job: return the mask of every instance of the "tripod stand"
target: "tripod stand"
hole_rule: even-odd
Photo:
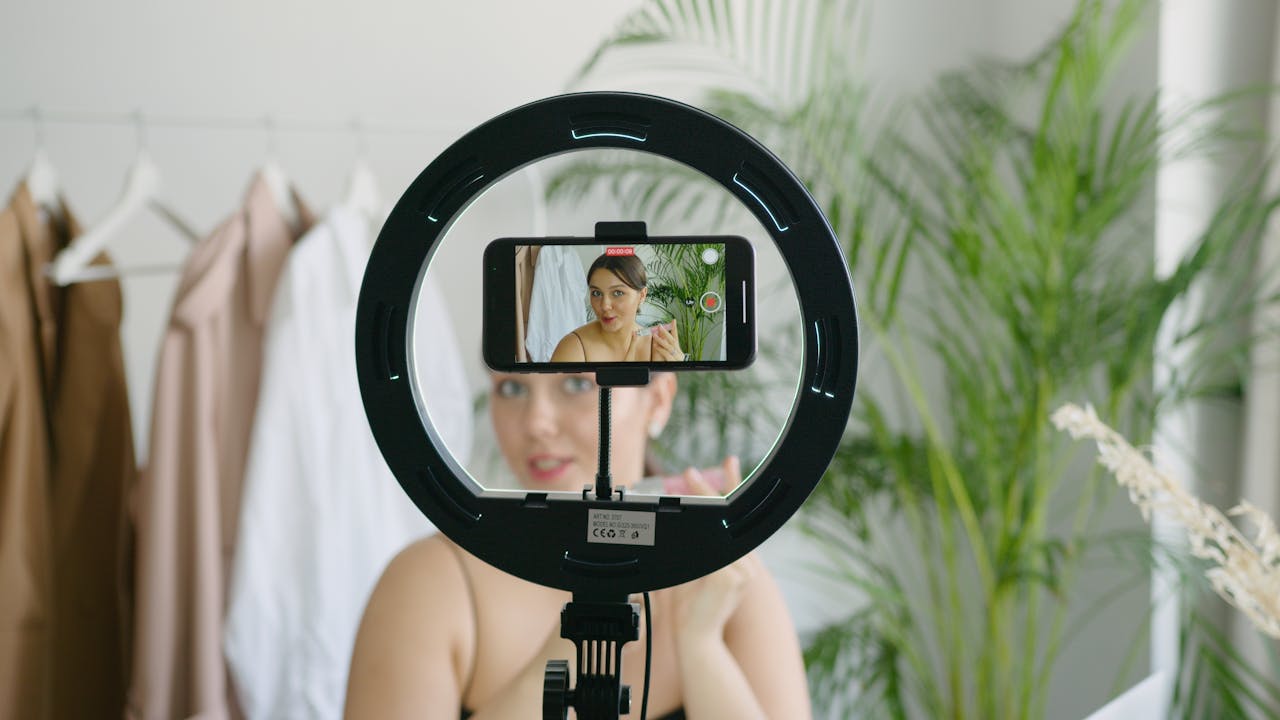
[[[617,720],[621,715],[630,713],[631,688],[621,684],[623,644],[639,638],[639,608],[625,597],[585,597],[575,593],[572,601],[566,604],[561,614],[561,636],[575,643],[577,659],[577,687],[569,688],[569,665],[567,660],[549,660],[544,675],[543,720],[565,720],[569,706],[575,708],[578,720]],[[610,468],[611,387],[647,385],[648,369],[641,369],[601,371],[597,372],[597,383],[600,387],[599,414],[599,461],[594,492],[596,500],[622,500],[625,490],[613,490]],[[650,643],[646,644],[645,693],[647,699]],[[594,489],[586,486],[582,498],[587,499]]]
[[[577,685],[571,690],[569,686],[569,666],[566,660],[548,660],[544,677],[543,720],[564,720],[569,706],[575,707],[579,720],[617,720],[621,714],[630,714],[631,689],[621,683],[623,645],[638,638],[639,613],[637,605],[624,601],[583,601],[576,598],[566,604],[561,615],[561,636],[574,642],[577,656]]]

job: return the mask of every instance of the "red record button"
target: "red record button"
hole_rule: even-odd
[[[713,291],[708,291],[701,296],[700,301],[700,305],[703,310],[708,313],[714,313],[722,310],[723,302],[721,296],[717,293]]]

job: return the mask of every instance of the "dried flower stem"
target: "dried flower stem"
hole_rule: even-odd
[[[1225,600],[1243,613],[1265,634],[1280,640],[1280,536],[1272,519],[1264,512],[1244,500],[1226,515],[1247,517],[1256,527],[1256,537],[1250,542],[1221,511],[1191,494],[1179,483],[1152,465],[1145,455],[1130,445],[1125,438],[1100,420],[1092,407],[1066,404],[1051,415],[1052,423],[1076,439],[1087,438],[1096,441],[1099,451],[1099,462],[1114,474],[1118,483],[1128,489],[1129,495],[1149,524],[1152,511],[1163,512],[1187,529],[1192,553],[1197,557],[1210,560],[1217,565],[1205,573],[1214,588]]]

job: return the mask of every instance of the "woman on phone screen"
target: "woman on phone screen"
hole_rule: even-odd
[[[551,357],[552,362],[674,362],[686,360],[680,347],[675,320],[643,329],[637,322],[638,312],[647,295],[647,275],[643,262],[634,255],[610,255],[606,253],[599,256],[588,269],[587,276],[590,304],[596,318],[565,335],[557,345]]]

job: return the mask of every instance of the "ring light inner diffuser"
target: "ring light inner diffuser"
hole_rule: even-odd
[[[602,216],[646,219],[650,236],[695,234],[695,230],[746,237],[753,244],[760,299],[756,307],[760,352],[756,362],[744,370],[678,373],[675,415],[655,441],[664,460],[658,468],[645,468],[654,475],[678,475],[684,467],[719,468],[727,454],[736,454],[742,462],[742,480],[749,478],[781,437],[800,385],[803,345],[798,297],[785,262],[763,226],[738,199],[707,178],[698,178],[703,184],[694,188],[711,212],[692,226],[678,207],[655,225],[650,215],[634,215],[605,203]],[[450,224],[445,241],[436,243],[419,286],[442,291],[450,310],[481,308],[484,284],[475,282],[484,246],[494,237],[530,237],[528,173],[552,177],[568,163],[636,163],[639,159],[655,164],[654,173],[684,170],[676,162],[631,151],[594,149],[571,152],[513,173],[487,188]],[[437,295],[413,297],[408,347],[413,354],[408,366],[421,413],[434,423],[455,421],[459,414],[455,386],[443,387],[437,378],[456,375],[453,358],[432,353],[440,310]],[[448,443],[459,435],[453,426],[440,425],[449,453],[480,490],[527,490],[497,452],[497,440],[490,417],[476,417],[472,453]],[[478,361],[481,324],[453,314],[451,325],[471,374],[472,389],[484,390],[491,382]],[[547,209],[549,234],[590,238],[593,223],[581,208],[597,208],[593,201],[571,206],[560,202]],[[586,266],[606,247],[619,244],[598,239],[571,249],[582,264],[584,288]],[[578,473],[594,473],[596,447],[583,448],[575,435]],[[680,285],[673,271],[650,267],[650,296],[662,281]],[[728,444],[719,442],[718,427],[711,427],[712,402],[716,413],[728,412]],[[686,404],[698,382],[720,394],[703,399],[695,410]],[[627,416],[615,410],[615,438],[629,430]],[[585,290],[580,309],[579,323],[590,319]],[[718,389],[729,386],[755,388],[750,393],[729,393]],[[629,492],[653,492],[654,478]],[[651,306],[642,326],[658,317]],[[491,413],[496,396],[489,395],[487,407]],[[684,300],[703,301],[697,292]],[[625,398],[616,397],[615,409],[626,402]],[[720,488],[727,494],[738,486]],[[732,372],[723,378],[713,372]],[[586,423],[595,428],[594,416]],[[595,393],[588,399],[594,408]]]

